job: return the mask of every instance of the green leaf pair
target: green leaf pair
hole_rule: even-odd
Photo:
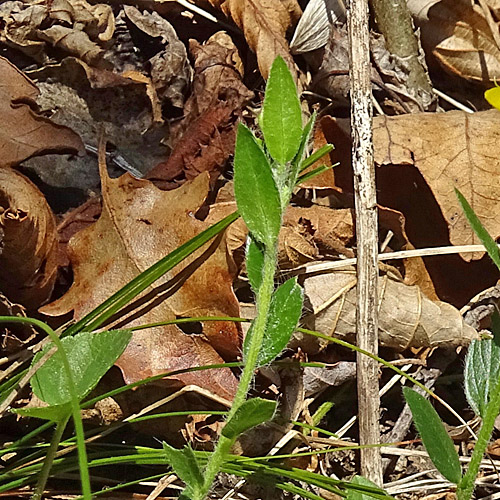
[[[167,459],[178,477],[185,483],[186,487],[182,494],[179,498],[186,500],[190,499],[203,497],[205,487],[206,487],[203,473],[197,460],[193,450],[188,443],[181,451],[163,442],[163,448]],[[273,401],[265,400],[261,398],[254,398],[244,402],[238,409],[230,420],[227,422],[222,431],[222,435],[233,443],[237,437],[248,430],[269,420],[272,418],[276,409],[276,403]]]
[[[430,458],[440,473],[447,479],[457,485],[457,499],[468,500],[472,497],[476,477],[497,417],[500,411],[500,316],[496,310],[492,317],[493,339],[472,340],[466,358],[464,376],[466,397],[474,412],[482,418],[483,422],[466,473],[462,475],[458,454],[437,413],[429,402],[423,396],[408,388],[403,389],[405,398],[412,412],[413,418]],[[500,253],[496,243],[485,228],[463,195],[455,189],[458,199],[471,226],[483,244],[494,263],[500,270]]]

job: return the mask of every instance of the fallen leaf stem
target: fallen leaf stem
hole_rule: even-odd
[[[230,420],[246,400],[256,367],[266,328],[274,286],[274,279],[277,261],[277,241],[270,245],[264,247],[262,274],[262,280],[256,299],[257,313],[253,326],[253,331],[247,353],[245,363],[231,409],[228,414],[226,421]],[[204,486],[202,494],[198,500],[205,498],[209,491],[217,474],[220,470],[235,440],[221,435],[213,452],[207,464],[204,474]]]

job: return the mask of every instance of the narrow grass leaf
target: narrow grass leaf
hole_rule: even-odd
[[[54,422],[59,422],[69,417],[72,411],[70,402],[62,405],[55,405],[44,407],[29,407],[14,409],[11,410],[12,412],[22,416],[27,417],[37,418]]]
[[[309,180],[333,168],[335,166],[322,165],[310,171],[299,176],[297,180],[297,185],[301,185],[300,184]]]
[[[499,270],[500,268],[500,252],[496,243],[482,224],[468,202],[458,189],[455,188],[455,193],[472,228],[486,249],[488,254]]]
[[[316,118],[316,113],[314,113],[308,121],[302,132],[300,143],[298,150],[291,164],[290,172],[290,176],[289,183],[293,188],[296,182],[299,172],[300,174],[303,159],[306,148],[309,143]]]
[[[253,398],[244,402],[236,412],[232,418],[227,422],[222,431],[222,435],[229,439],[234,439],[241,434],[246,431],[271,419],[273,416],[276,409],[276,402],[267,400],[260,398]]]
[[[349,484],[354,487],[358,486],[367,488],[357,489],[353,488],[347,489],[347,500],[366,500],[374,498],[379,498],[380,494],[385,494],[384,490],[380,489],[376,484],[366,478],[362,476],[357,475],[352,478]],[[370,494],[371,489],[376,495],[375,497]]]
[[[234,163],[234,186],[235,196],[239,212],[243,218],[249,230],[258,241],[270,246],[276,241],[281,225],[281,207],[280,196],[274,180],[269,162],[264,152],[258,144],[252,132],[240,122],[238,127]]]
[[[254,293],[257,293],[260,287],[262,280],[262,272],[264,257],[262,245],[258,242],[250,235],[249,235],[246,248],[246,263],[247,275]]]
[[[89,313],[76,323],[64,331],[64,336],[71,336],[85,329],[89,331],[95,330],[143,291],[167,272],[173,268],[195,251],[226,228],[233,222],[239,218],[239,214],[234,212],[205,230],[176,249],[143,272]]]
[[[325,155],[330,153],[335,147],[331,144],[326,144],[306,158],[301,162],[300,170],[301,172],[309,167],[319,160]]]
[[[78,398],[83,399],[97,384],[102,377],[111,367],[122,353],[132,337],[132,332],[128,330],[112,330],[95,333],[91,332],[82,332],[72,337],[65,337],[62,341],[71,369]],[[33,391],[41,400],[51,405],[62,405],[71,401],[71,395],[69,390],[67,378],[60,353],[56,351],[38,370],[32,378],[31,383]],[[50,344],[33,358],[32,365],[36,363],[47,350],[52,348],[52,344]]]
[[[188,492],[194,493],[194,496],[198,497],[203,485],[203,475],[195,455],[190,445],[187,445],[181,450],[174,448],[164,442],[163,445],[163,449],[166,456],[175,473],[185,484],[188,491],[184,492],[185,498],[189,498]]]
[[[412,389],[404,387],[403,390],[404,396],[411,410],[414,422],[430,458],[437,469],[446,479],[456,484],[461,480],[461,469],[458,455],[455,449],[453,442],[447,433],[439,416],[429,401]]]
[[[302,133],[302,113],[295,83],[291,73],[282,57],[278,56],[272,65],[266,88],[262,116],[260,123],[267,148],[274,160],[281,164],[285,164],[293,159],[298,150]]]

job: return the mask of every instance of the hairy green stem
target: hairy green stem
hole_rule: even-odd
[[[36,487],[33,496],[32,494],[31,500],[41,500],[50,472],[63,433],[69,420],[69,416],[57,422],[56,428],[52,437],[51,442],[44,461],[43,466],[39,474]]]
[[[246,400],[256,367],[259,353],[263,340],[267,324],[272,295],[274,290],[274,279],[276,267],[277,251],[277,242],[271,248],[265,247],[262,272],[262,280],[257,297],[257,316],[254,322],[253,330],[244,366],[234,400],[227,417],[227,422],[231,419]],[[203,491],[199,498],[192,500],[202,500],[208,493],[216,476],[225,460],[235,440],[221,435],[205,469]]]
[[[80,407],[75,385],[70,365],[64,348],[60,339],[53,329],[41,321],[33,318],[19,317],[0,316],[0,323],[16,323],[31,324],[39,328],[47,334],[56,347],[60,354],[68,382],[68,387],[71,397],[71,407],[77,441],[79,466],[83,497],[86,500],[91,500],[91,493],[90,480],[83,425],[80,413]]]
[[[476,478],[489,441],[491,437],[495,421],[500,412],[500,379],[491,394],[490,401],[486,407],[486,411],[481,428],[479,432],[477,441],[475,445],[467,471],[458,485],[456,493],[458,500],[469,500],[472,496],[474,490]]]

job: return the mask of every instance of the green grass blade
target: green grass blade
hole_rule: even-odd
[[[496,243],[481,222],[468,202],[458,189],[455,188],[455,193],[468,220],[472,228],[486,249],[488,254],[499,270],[500,268],[500,252]]]
[[[312,165],[324,156],[330,153],[335,147],[331,144],[327,144],[322,147],[303,160],[300,167],[300,171],[303,171]]]
[[[139,275],[80,320],[65,331],[63,336],[73,335],[85,329],[91,331],[97,329],[106,321],[115,314],[149,286],[199,248],[226,228],[239,217],[238,213],[234,212],[215,224],[211,226],[154,264],[148,269]]]

